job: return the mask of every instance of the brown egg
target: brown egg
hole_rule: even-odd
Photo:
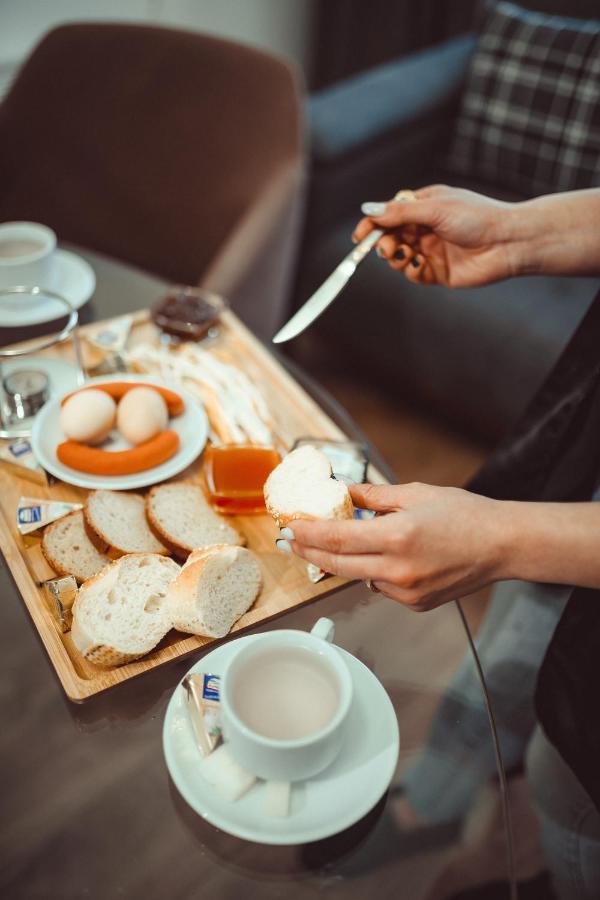
[[[153,438],[167,427],[169,417],[167,406],[161,395],[150,387],[136,387],[127,392],[119,403],[117,410],[117,425],[123,437],[133,445],[138,445]]]

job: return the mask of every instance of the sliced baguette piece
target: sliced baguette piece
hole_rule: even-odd
[[[329,460],[323,452],[310,445],[305,445],[291,451],[270,474],[265,482],[264,493],[266,508],[280,527],[297,518],[322,519],[352,519],[354,514],[354,507],[346,484],[332,478],[332,468]]]
[[[193,553],[175,580],[171,583],[168,593],[169,610],[173,627],[180,631],[205,636],[220,638],[228,634],[234,624],[253,604],[260,591],[262,580],[260,567],[253,553],[249,550],[241,547],[221,544]]]
[[[141,495],[117,491],[98,490],[89,493],[84,509],[85,520],[90,536],[97,547],[113,559],[132,553],[155,553],[169,555],[169,550],[150,529],[145,513],[145,500]]]
[[[212,510],[200,486],[191,482],[182,481],[160,485],[153,488],[146,497],[146,515],[153,530],[158,536],[177,556],[186,558],[191,551],[217,544],[242,545],[246,542],[239,533]]]
[[[75,510],[47,526],[43,535],[41,547],[44,556],[53,570],[61,576],[73,575],[79,584],[94,576],[110,563],[109,557],[98,550],[87,534],[85,526],[83,510]]]
[[[101,572],[84,583],[79,590],[73,608],[73,622],[71,632],[73,643],[86,660],[102,667],[118,666],[139,658],[152,650],[171,628],[171,620],[166,596],[171,583],[180,571],[179,565],[171,559],[157,554],[131,554],[113,562]]]

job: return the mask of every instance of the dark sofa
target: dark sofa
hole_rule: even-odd
[[[513,423],[558,356],[600,286],[600,279],[529,277],[466,290],[414,286],[371,253],[342,296],[314,326],[320,336],[351,361],[352,368],[390,392],[411,400],[465,431],[487,440],[496,440]],[[307,220],[295,300],[296,306],[303,302],[351,248],[350,233],[360,214],[361,201],[388,199],[397,189],[441,181],[464,185],[504,199],[523,199],[507,193],[502,184],[470,184],[450,176],[439,163],[450,137],[468,64],[477,40],[477,30],[411,56],[378,67],[313,94],[309,102],[312,160]],[[589,18],[597,4],[574,0],[570,4],[549,1],[521,4],[553,13]]]

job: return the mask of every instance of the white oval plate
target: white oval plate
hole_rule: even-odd
[[[399,730],[394,708],[382,684],[366,666],[348,652],[338,647],[349,667],[353,679],[354,695],[344,747],[332,765],[313,779],[292,785],[290,816],[283,818],[273,818],[264,814],[264,783],[257,782],[238,802],[228,802],[200,774],[200,758],[184,703],[184,688],[179,683],[168,704],[163,729],[163,746],[167,767],[175,786],[188,804],[211,824],[234,836],[259,843],[275,845],[295,845],[320,840],[343,831],[364,817],[379,801],[387,789],[395,772],[399,751]],[[188,671],[221,675],[230,655],[240,643],[255,640],[256,634],[223,644],[207,654]]]
[[[54,254],[54,263],[49,284],[45,285],[47,289],[63,295],[77,310],[91,298],[96,285],[95,273],[88,262],[74,253],[58,248]],[[65,305],[42,294],[34,297],[16,295],[7,297],[0,302],[0,327],[23,327],[52,321],[65,315]]]
[[[208,435],[208,420],[204,410],[191,395],[176,385],[167,384],[155,378],[141,375],[124,374],[112,376],[101,376],[88,380],[84,386],[126,381],[168,387],[178,393],[185,401],[185,409],[182,415],[169,419],[169,427],[177,432],[180,438],[180,448],[174,456],[160,465],[142,472],[126,476],[95,476],[72,469],[62,464],[56,456],[56,447],[66,439],[59,423],[60,404],[62,397],[55,397],[49,400],[35,417],[31,438],[32,448],[40,464],[49,472],[61,481],[84,488],[122,490],[145,487],[168,479],[179,473],[194,461],[204,448]],[[130,445],[114,430],[110,450],[128,449]]]

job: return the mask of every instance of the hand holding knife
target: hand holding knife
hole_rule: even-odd
[[[305,303],[277,333],[272,339],[273,343],[283,343],[299,335],[323,313],[341,292],[355,272],[359,265],[372,249],[385,232],[380,229],[375,229],[366,236],[342,261],[311,297]],[[407,190],[402,190],[395,195],[394,200],[412,201],[416,200],[414,192]]]

